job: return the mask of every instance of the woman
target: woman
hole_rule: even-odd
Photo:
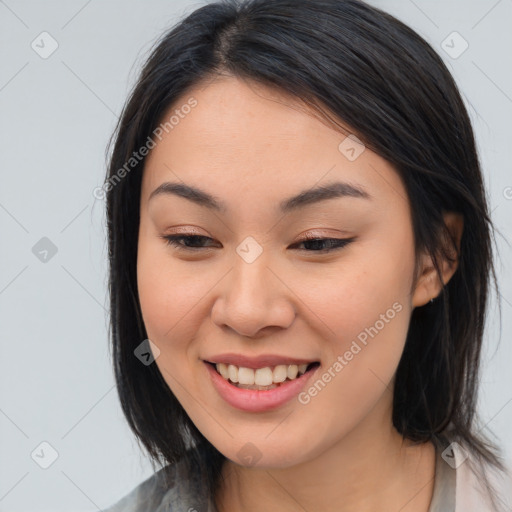
[[[439,57],[421,37],[394,18],[357,0],[251,0],[216,2],[196,10],[162,38],[150,56],[122,114],[116,133],[106,182],[114,370],[121,403],[129,425],[155,463],[165,466],[110,509],[114,511],[214,510],[221,512],[266,510],[447,512],[457,510],[506,510],[504,472],[495,447],[474,427],[480,353],[491,273],[496,282],[492,260],[490,219],[470,121],[455,83]]]

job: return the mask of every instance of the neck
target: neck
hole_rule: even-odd
[[[399,510],[403,512],[428,512],[433,492],[435,469],[435,449],[432,443],[414,445],[401,437],[391,424],[390,410],[386,422],[381,423],[378,429],[370,422],[361,425],[312,459],[291,467],[266,469],[255,467],[249,468],[237,465],[228,459],[223,467],[220,490],[216,497],[218,512],[254,512],[267,509],[285,512],[299,510],[321,510],[327,512],[379,512],[383,510]]]

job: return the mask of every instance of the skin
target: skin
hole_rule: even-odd
[[[410,204],[399,175],[388,162],[366,148],[355,161],[349,161],[337,148],[347,135],[313,115],[299,101],[273,89],[227,76],[195,87],[175,103],[169,113],[194,96],[198,105],[159,141],[146,160],[142,183],[137,271],[140,302],[148,337],[160,350],[156,363],[167,383],[199,430],[228,460],[223,469],[223,483],[216,499],[219,511],[294,510],[427,512],[432,497],[435,453],[431,443],[416,445],[402,439],[391,422],[393,380],[404,346],[411,312],[439,294],[441,287],[430,258],[422,254],[420,276],[413,288],[414,251]],[[320,375],[348,350],[359,333],[373,324],[397,302],[402,308],[307,405],[294,400],[273,411],[252,414],[232,408],[215,392],[202,360],[225,351],[254,356],[265,353],[283,354],[321,362]],[[353,197],[329,199],[283,216],[275,207],[280,201],[314,186],[337,180],[359,185],[371,195],[371,200]],[[149,200],[150,193],[165,181],[183,182],[200,188],[227,203],[228,213],[214,212],[182,197],[161,194]],[[322,255],[313,244],[295,246],[308,232],[319,238],[356,238],[347,246]],[[169,246],[163,235],[190,233],[211,238],[194,246],[207,248],[185,251]],[[250,265],[235,250],[248,235],[256,239],[264,252]],[[249,442],[257,448],[260,459],[251,466],[244,465],[237,452]],[[460,242],[462,217],[448,212],[444,218],[454,237]],[[447,282],[456,270],[456,263],[442,262],[443,281]]]

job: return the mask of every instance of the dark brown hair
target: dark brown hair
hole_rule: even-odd
[[[394,391],[393,424],[404,437],[418,442],[439,441],[443,435],[462,441],[477,459],[501,468],[496,447],[479,432],[475,422],[480,357],[491,275],[498,290],[492,258],[491,235],[492,227],[471,123],[455,82],[439,56],[423,38],[395,18],[358,0],[227,0],[208,4],[189,14],[159,40],[149,56],[125,106],[112,140],[113,144],[107,175],[107,210],[109,254],[109,286],[111,305],[111,337],[115,378],[122,408],[131,429],[155,462],[170,463],[181,459],[190,442],[203,448],[213,496],[224,457],[199,432],[169,388],[155,364],[144,366],[134,355],[134,349],[147,338],[138,298],[136,268],[141,184],[144,158],[122,180],[111,181],[139,147],[143,147],[169,108],[195,84],[221,73],[273,87],[305,102],[334,123],[344,122],[363,143],[392,164],[403,180],[411,204],[416,252],[426,251],[434,257],[451,250],[445,244],[443,212],[451,211],[463,214],[464,224],[458,269],[434,302],[414,309],[403,355],[398,366]]]

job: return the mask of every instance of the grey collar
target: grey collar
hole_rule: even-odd
[[[428,512],[455,512],[456,482],[456,469],[454,469],[443,459],[442,454],[443,448],[436,446],[436,455],[435,478],[432,500]]]

